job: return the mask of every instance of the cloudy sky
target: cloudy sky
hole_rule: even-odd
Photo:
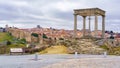
[[[42,27],[51,27],[61,29],[73,29],[74,20],[73,15],[73,9],[93,8],[95,8],[97,7],[106,11],[106,30],[112,30],[120,32],[120,4],[120,0],[0,0],[0,26],[3,27],[7,24],[10,26],[15,26],[21,28],[27,28],[36,27],[36,25],[40,25]],[[78,29],[81,29],[82,27],[82,17],[79,16],[78,19]],[[90,17],[92,18],[92,22],[91,27],[93,30],[94,26],[94,17]],[[99,29],[101,29],[101,17],[97,17],[99,18]]]

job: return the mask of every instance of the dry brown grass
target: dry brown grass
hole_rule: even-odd
[[[63,46],[64,45],[61,45],[57,46],[52,46],[40,52],[40,54],[67,54],[68,52],[67,51],[67,47]]]

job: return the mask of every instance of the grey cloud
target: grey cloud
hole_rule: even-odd
[[[119,25],[120,13],[119,15],[120,9],[119,5],[120,1],[118,0],[113,0],[109,1],[105,0],[91,0],[93,1],[84,0],[0,0],[0,18],[1,21],[4,20],[8,22],[8,24],[22,24],[20,25],[28,24],[32,26],[34,26],[38,24],[44,27],[49,27],[60,28],[64,28],[69,29],[69,28],[73,29],[73,20],[74,22],[73,15],[73,9],[78,8],[78,9],[83,8],[97,7],[105,10],[106,12],[106,29],[111,29],[115,30],[116,29],[111,27],[114,27],[112,26]],[[63,7],[62,5],[61,7],[55,6],[58,5],[56,4],[60,2],[64,3],[66,1]],[[71,6],[72,2],[73,3],[79,6]],[[63,8],[66,7],[66,11],[62,11],[64,10],[60,8]],[[80,25],[79,23],[79,27],[83,27]],[[20,5],[14,4],[16,3],[17,3]],[[67,5],[65,5],[67,3],[70,3]],[[118,30],[120,28],[117,28],[117,29]],[[115,26],[118,27],[119,27],[120,26]],[[14,3],[12,3],[13,1]],[[18,3],[20,2],[20,4]]]
[[[60,18],[65,20],[72,21],[73,19],[73,10],[65,12],[58,10],[52,10],[51,12],[53,17]]]

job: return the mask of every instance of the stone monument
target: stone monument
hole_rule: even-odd
[[[89,22],[89,30],[91,30],[90,24],[90,20],[91,20],[90,16],[95,16],[95,26],[94,24],[95,36],[99,35],[97,34],[98,26],[98,16],[102,16],[102,38],[104,38],[105,32],[105,11],[101,9],[97,8],[88,8],[86,9],[75,9],[74,12],[74,38],[76,38],[77,33],[76,35],[77,29],[77,17],[78,15],[83,17],[83,38],[85,36],[86,30],[86,17],[89,16],[89,20],[88,18]]]

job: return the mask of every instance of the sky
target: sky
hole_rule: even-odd
[[[72,10],[76,9],[93,8],[97,8],[95,7],[102,9],[106,11],[106,15],[105,22],[106,26],[105,29],[108,30],[112,30],[118,32],[120,32],[120,13],[120,4],[119,6],[120,0],[0,0],[0,26],[3,27],[7,24],[7,25],[12,26],[14,26],[20,28],[28,28],[37,27],[35,26],[39,25],[44,28],[48,28],[50,27],[58,29],[73,29],[74,23],[74,17],[73,15],[74,11]],[[78,29],[82,29],[83,26],[82,22],[82,17],[80,16],[78,16]],[[94,17],[91,17],[91,29],[94,29]],[[98,17],[99,23],[99,29],[101,29],[101,17]],[[87,24],[88,20],[88,18],[86,22]],[[87,27],[85,28],[88,28],[88,24]]]

